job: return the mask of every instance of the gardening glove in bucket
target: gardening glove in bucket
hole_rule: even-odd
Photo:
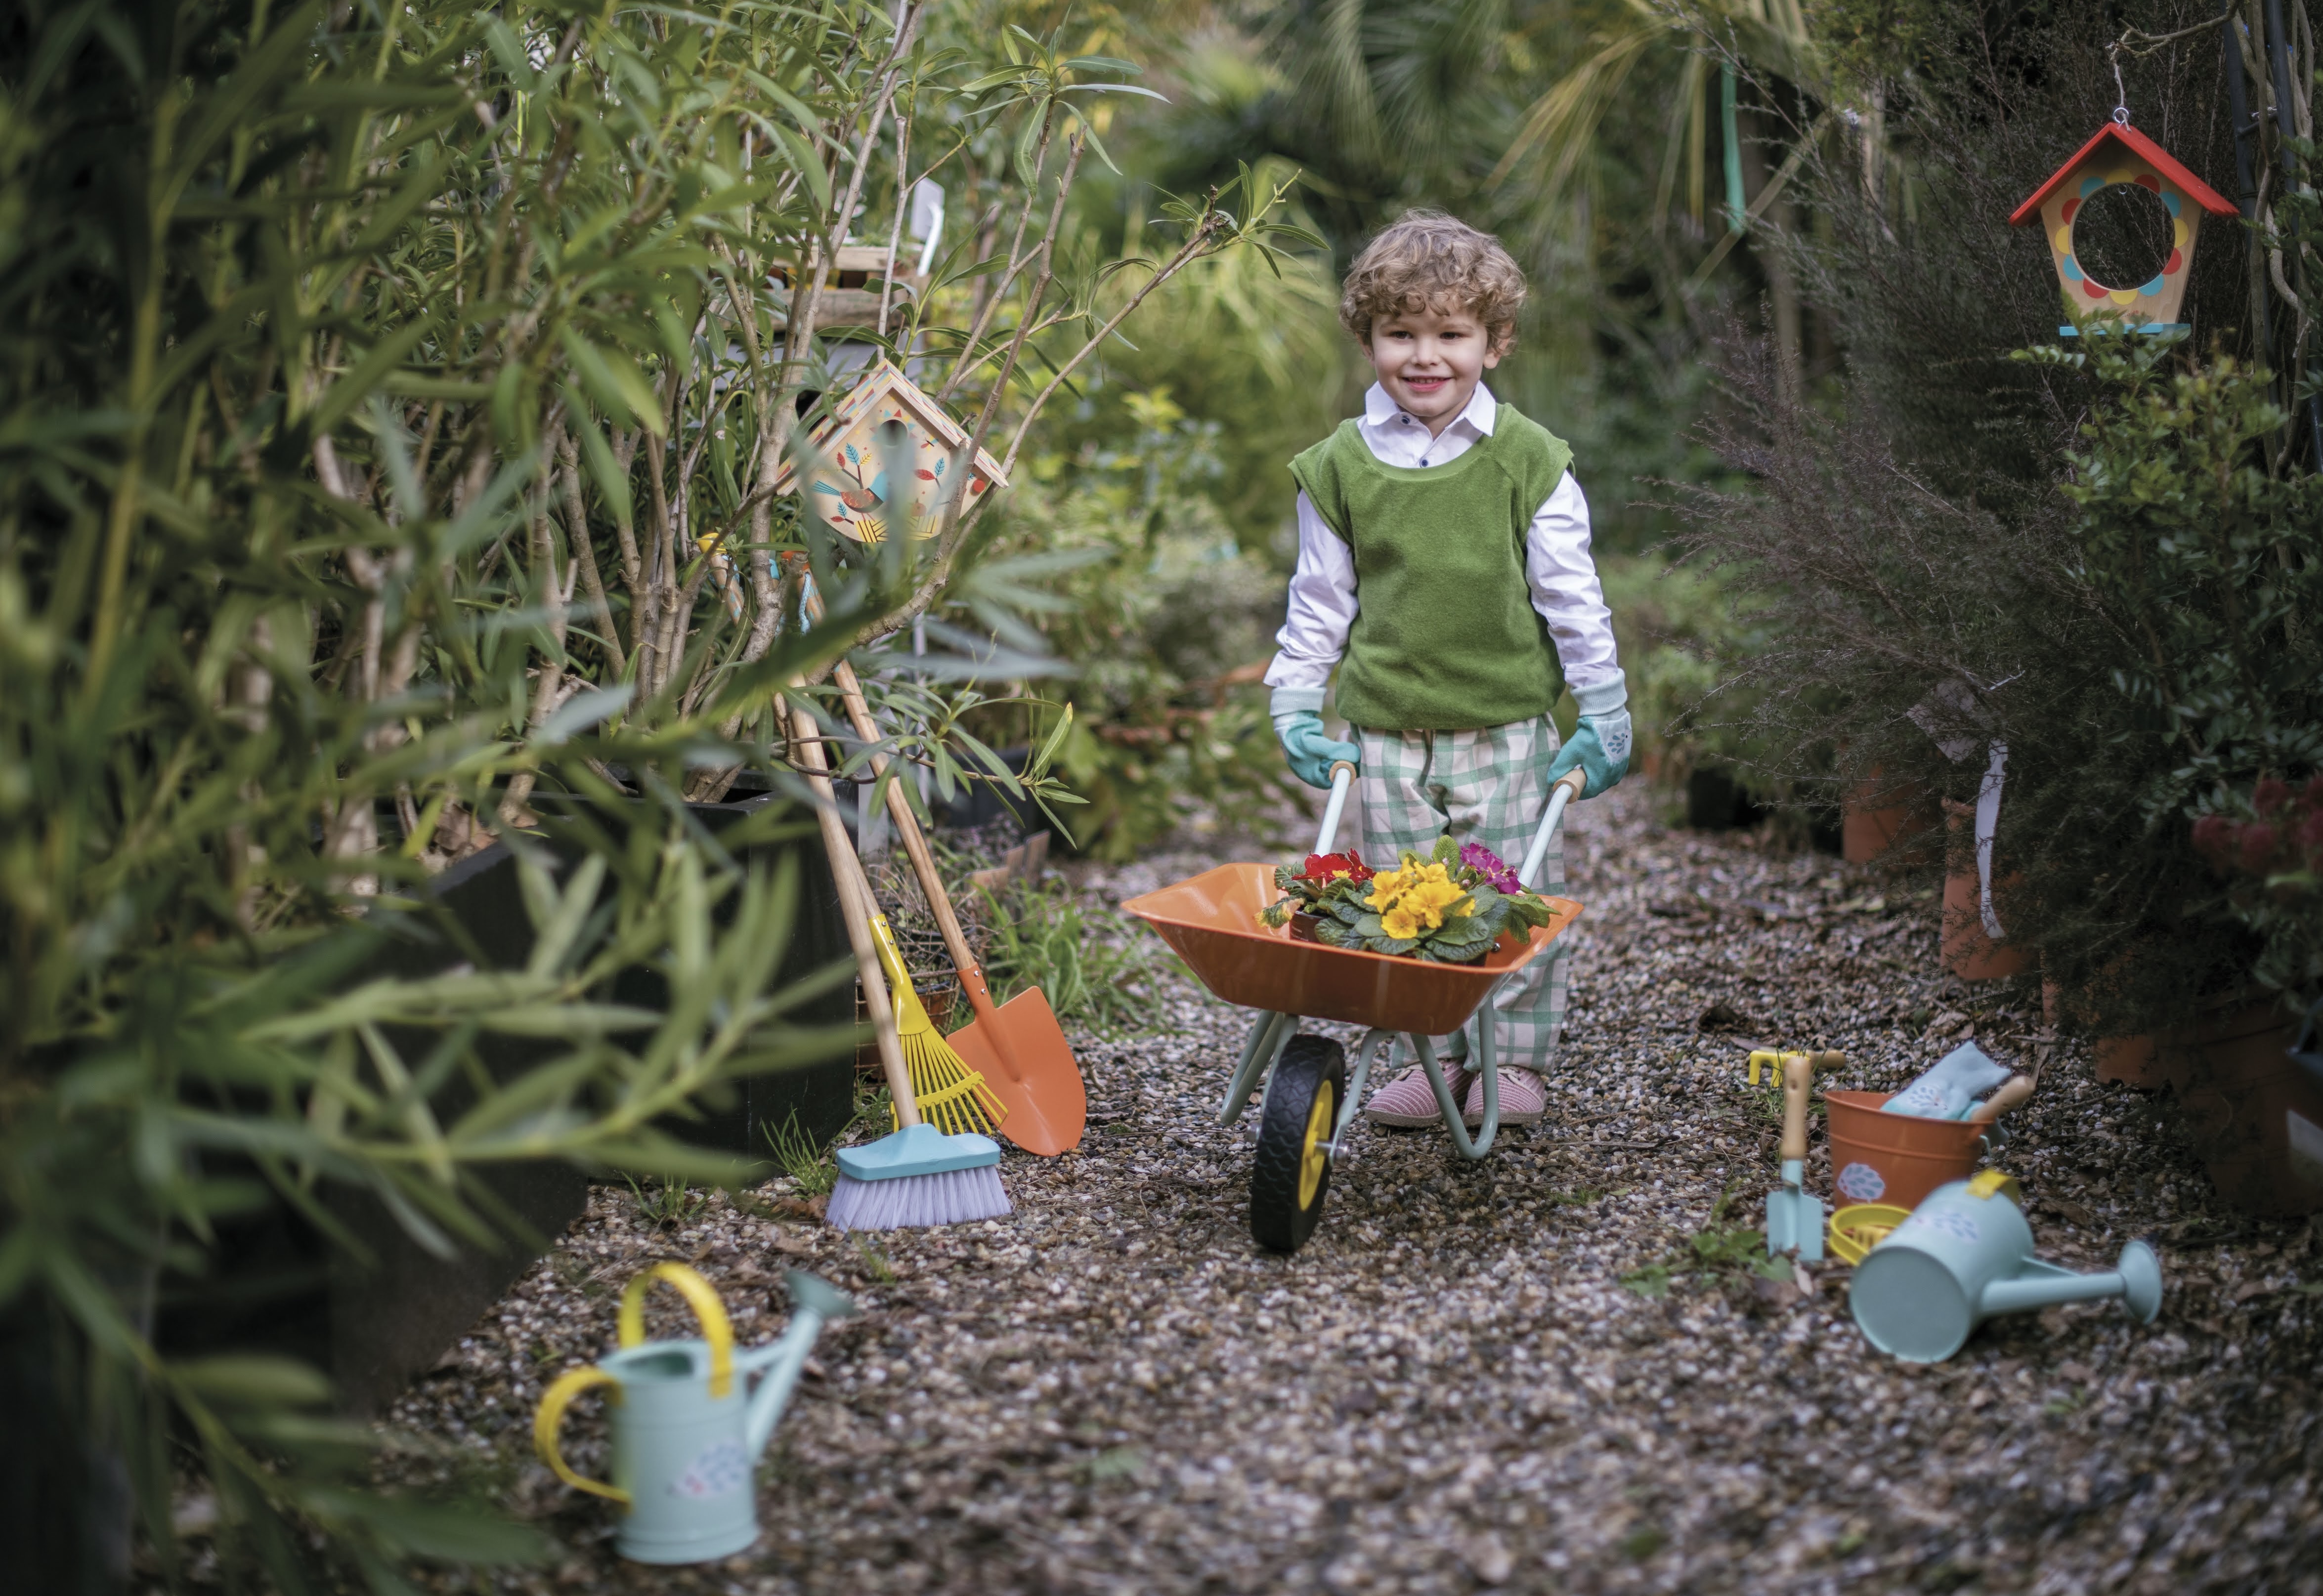
[[[1574,735],[1562,746],[1547,769],[1547,781],[1552,784],[1575,767],[1584,772],[1585,783],[1581,798],[1593,798],[1610,789],[1627,775],[1632,743],[1630,718],[1626,709],[1625,679],[1618,673],[1612,681],[1574,693],[1582,713]]]
[[[1326,735],[1319,712],[1322,689],[1277,688],[1272,698],[1272,720],[1291,771],[1302,783],[1318,789],[1329,789],[1331,766],[1339,760],[1360,765],[1360,750],[1355,744],[1333,740]]]

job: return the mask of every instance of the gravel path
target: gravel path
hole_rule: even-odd
[[[1077,1042],[1089,1078],[1090,1134],[1077,1155],[1004,1161],[1012,1219],[858,1243],[799,1215],[780,1185],[656,1229],[616,1187],[390,1416],[399,1428],[449,1438],[476,1476],[569,1548],[561,1565],[493,1577],[492,1589],[613,1592],[1750,1591],[2323,1591],[2323,1225],[2248,1222],[2217,1208],[2162,1099],[2094,1081],[2085,1048],[2054,1042],[2030,1016],[1935,977],[1933,907],[1825,858],[1772,858],[1743,839],[1660,830],[1654,793],[1625,788],[1575,815],[1568,891],[1589,906],[1575,936],[1573,1014],[1551,1121],[1466,1166],[1439,1133],[1358,1129],[1315,1241],[1290,1260],[1258,1254],[1246,1235],[1248,1128],[1217,1129],[1212,1113],[1245,1020],[1171,978],[1148,1039]],[[1740,1073],[1750,1041],[1847,1050],[1835,1087],[1891,1087],[1966,1036],[2043,1076],[2004,1164],[2022,1179],[2044,1258],[2103,1268],[2132,1234],[2159,1239],[2167,1288],[2161,1320],[2141,1328],[2110,1303],[2060,1307],[1987,1325],[1950,1364],[1914,1369],[1870,1351],[1847,1316],[1843,1268],[1801,1291],[1722,1261],[1773,1182],[1777,1125]],[[545,1378],[611,1345],[619,1286],[656,1257],[693,1260],[723,1289],[747,1342],[780,1329],[783,1267],[812,1268],[856,1298],[865,1316],[828,1331],[759,1477],[763,1538],[752,1554],[700,1571],[642,1570],[613,1555],[604,1505],[564,1491],[529,1457],[528,1415]],[[1214,856],[1187,852],[1082,879],[1106,901],[1204,868]],[[590,1403],[566,1431],[578,1465],[601,1467],[601,1430]],[[1809,1187],[1829,1195],[1818,1135]],[[690,1334],[666,1303],[656,1333]]]

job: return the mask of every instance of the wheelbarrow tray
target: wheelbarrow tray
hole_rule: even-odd
[[[1503,977],[1536,959],[1583,911],[1572,899],[1547,898],[1556,916],[1548,926],[1530,928],[1529,937],[1507,931],[1482,961],[1457,965],[1343,949],[1291,938],[1289,927],[1271,928],[1260,923],[1259,913],[1280,896],[1271,866],[1237,862],[1125,902],[1121,908],[1152,925],[1216,996],[1239,1006],[1429,1036],[1446,1035],[1462,1026]]]

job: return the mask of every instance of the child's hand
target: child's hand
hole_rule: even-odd
[[[1300,711],[1276,717],[1274,723],[1290,770],[1302,783],[1327,791],[1330,786],[1333,764],[1342,760],[1360,766],[1360,750],[1355,744],[1332,740],[1326,735],[1319,713]]]
[[[1630,718],[1625,708],[1601,714],[1582,716],[1573,737],[1561,748],[1547,770],[1549,784],[1578,766],[1585,775],[1583,799],[1596,797],[1618,783],[1628,772],[1631,743]]]

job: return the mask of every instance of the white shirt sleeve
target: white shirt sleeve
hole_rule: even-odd
[[[1534,516],[1527,537],[1528,577],[1532,604],[1550,629],[1569,686],[1575,693],[1621,679],[1614,634],[1591,552],[1591,527],[1585,496],[1569,471]]]
[[[1290,582],[1286,622],[1277,635],[1278,651],[1263,679],[1267,686],[1322,689],[1344,654],[1356,611],[1356,577],[1350,547],[1327,527],[1302,491],[1296,499],[1299,546],[1297,567]],[[1586,565],[1586,507],[1583,510],[1584,562]],[[1611,658],[1610,634],[1606,657]]]

